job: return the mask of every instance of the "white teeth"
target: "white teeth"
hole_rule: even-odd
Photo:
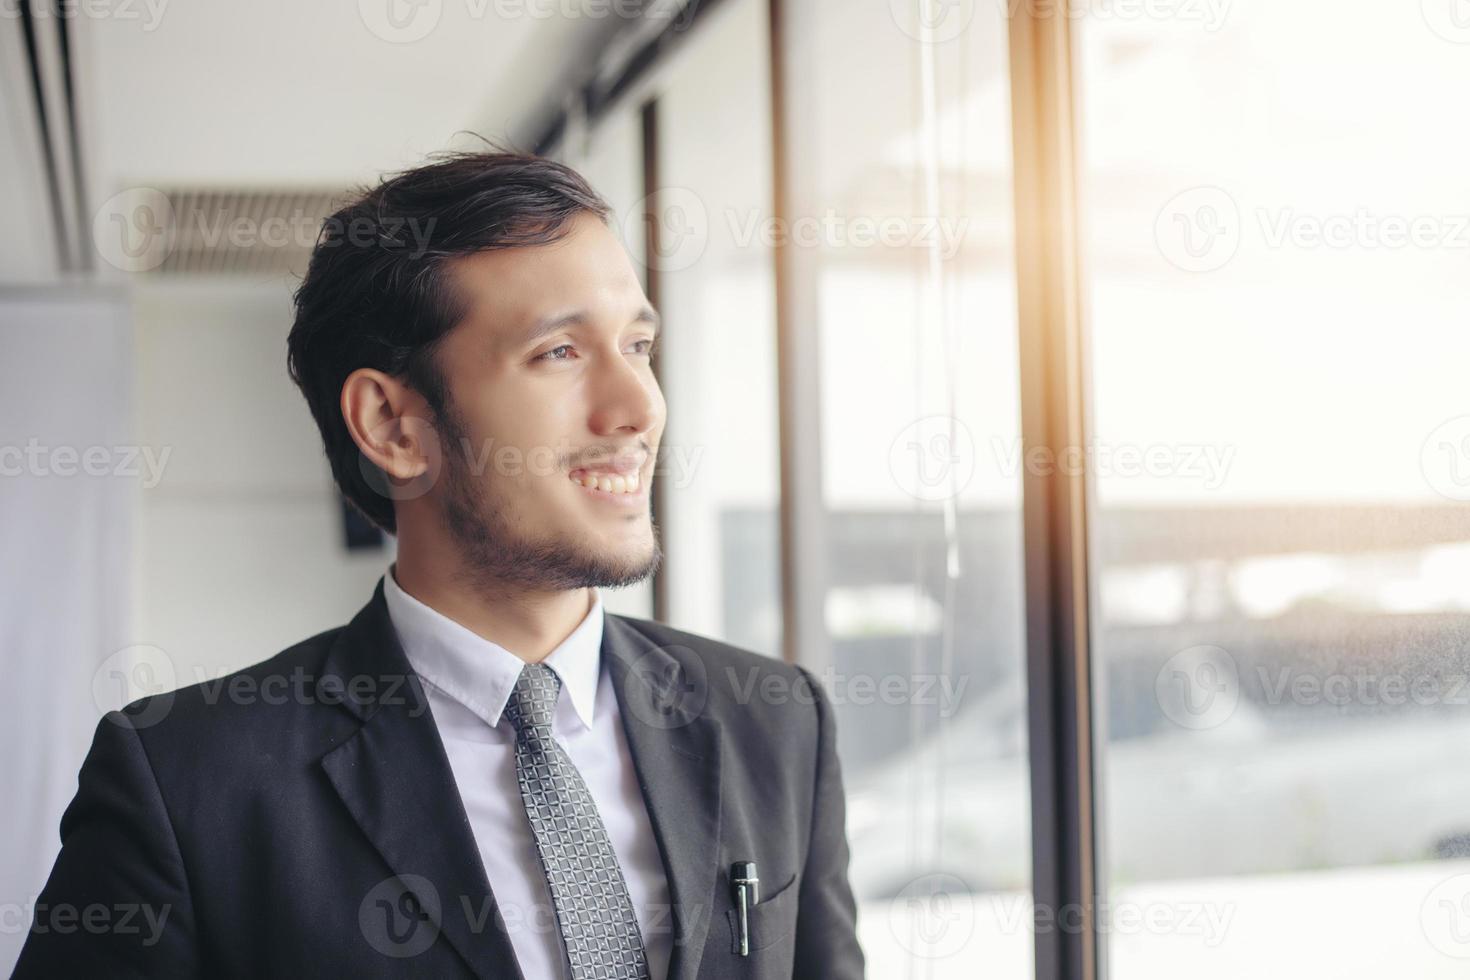
[[[637,493],[640,488],[640,475],[635,471],[626,475],[601,476],[589,473],[571,476],[572,482],[584,487],[614,494]]]

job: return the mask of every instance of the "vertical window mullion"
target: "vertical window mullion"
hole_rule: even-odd
[[[1089,620],[1088,507],[1090,475],[1086,467],[1059,465],[1036,467],[1023,465],[1023,496],[1033,840],[1033,887],[1036,910],[1036,977],[1040,980],[1098,980],[1105,972],[1096,914],[1101,889],[1098,874],[1092,677]],[[1076,459],[1087,444],[1087,359],[1081,311],[1071,19],[1058,6],[1024,4],[1010,18],[1010,35],[1023,459]]]
[[[775,276],[780,452],[780,542],[783,608],[783,658],[821,672],[832,663],[822,609],[827,587],[826,511],[822,495],[820,387],[816,249],[799,247],[784,239],[775,245]],[[783,32],[804,15],[802,5],[769,0],[773,168],[772,218],[782,226],[812,200],[804,186],[803,170],[792,163],[797,136],[791,120],[811,118],[795,103],[811,86],[789,84],[794,60],[802,56],[783,43]]]

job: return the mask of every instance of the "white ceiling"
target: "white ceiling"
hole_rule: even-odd
[[[249,187],[282,186],[346,187],[422,160],[428,151],[476,144],[462,129],[527,148],[562,93],[583,77],[594,55],[620,26],[612,17],[537,16],[551,11],[608,6],[539,0],[166,0],[100,0],[75,7],[83,13],[72,21],[82,147],[91,209],[122,189],[140,186]],[[48,220],[38,158],[28,80],[8,55],[22,51],[15,18],[7,18],[4,124],[9,145],[29,152],[0,153],[0,186],[11,198],[34,201],[22,220]],[[14,280],[17,269],[32,266],[52,252],[45,229],[35,229],[27,253],[11,244],[0,249],[0,279]]]

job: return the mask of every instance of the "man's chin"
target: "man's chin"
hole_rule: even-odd
[[[656,545],[642,547],[632,554],[626,549],[613,549],[589,560],[587,568],[588,580],[585,585],[603,588],[618,588],[638,584],[650,578],[657,570],[661,563],[662,555]]]
[[[507,519],[497,502],[482,502],[468,487],[450,497],[444,513],[446,526],[461,552],[460,559],[471,577],[481,577],[488,583],[513,583],[542,590],[568,590],[587,587],[619,588],[645,581],[660,567],[662,556],[651,516],[614,528],[602,522],[574,524],[563,514],[560,527],[545,537],[530,535]]]

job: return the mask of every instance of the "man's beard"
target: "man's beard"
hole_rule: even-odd
[[[445,469],[444,519],[458,551],[463,575],[477,588],[499,591],[521,588],[549,591],[564,591],[586,587],[617,588],[642,582],[656,571],[663,557],[655,533],[650,554],[636,559],[598,554],[554,535],[536,539],[519,527],[512,507],[498,505],[486,481],[473,474],[470,463],[470,443],[465,437],[465,428],[451,405],[439,414]]]

